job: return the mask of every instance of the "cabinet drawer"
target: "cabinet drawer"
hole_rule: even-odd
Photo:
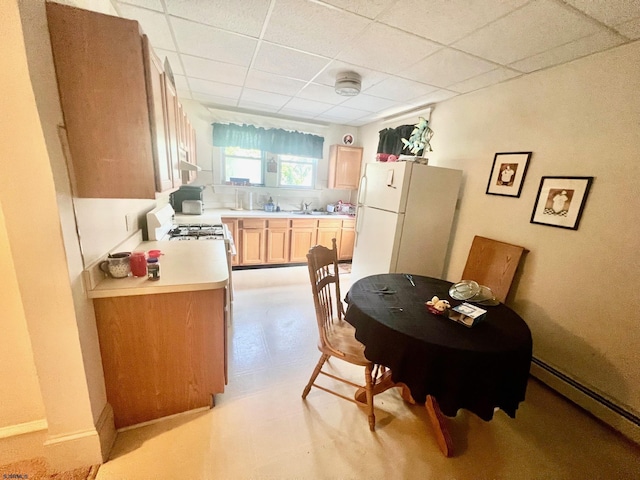
[[[289,219],[284,218],[281,218],[277,219],[269,219],[267,222],[268,228],[288,228],[289,226]]]
[[[343,220],[342,224],[342,228],[344,228],[351,229],[355,227],[355,220],[353,219],[349,219],[351,220]]]
[[[315,228],[317,225],[317,220],[313,219],[293,219],[292,218],[291,223],[292,228]]]
[[[241,220],[241,228],[265,228],[266,224],[266,220],[264,219],[246,219],[246,218]]]
[[[342,224],[342,220],[338,219],[319,219],[318,222],[318,228],[341,228]]]

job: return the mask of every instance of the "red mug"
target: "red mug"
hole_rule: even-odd
[[[132,274],[136,277],[146,277],[147,273],[146,257],[144,252],[133,252],[130,257],[130,265]]]

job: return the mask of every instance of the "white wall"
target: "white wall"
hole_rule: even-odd
[[[0,197],[19,297],[12,300],[15,308],[19,300],[24,313],[36,375],[46,418],[41,419],[46,433],[37,449],[18,441],[24,447],[11,452],[11,461],[46,454],[54,468],[71,468],[100,462],[113,439],[113,424],[107,437],[99,437],[99,425],[108,427],[109,416],[92,305],[84,293],[80,275],[83,268],[65,165],[58,137],[57,125],[62,122],[44,12],[44,2],[23,1],[19,4],[13,0],[1,3],[2,39],[2,89],[12,95],[3,95],[2,138],[0,145],[4,169],[0,181]],[[26,365],[18,365],[13,374],[28,381],[31,371]],[[20,332],[20,314],[11,318],[13,328]],[[3,447],[17,437],[2,438]],[[34,410],[25,402],[28,412]]]
[[[640,284],[640,256],[638,252],[640,197],[640,164],[637,150],[640,143],[640,42],[618,48],[437,104],[431,115],[434,132],[430,164],[464,170],[461,200],[454,230],[447,276],[450,281],[459,281],[474,234],[481,235],[524,246],[529,250],[512,306],[527,322],[533,333],[534,355],[640,416],[640,329],[638,325],[640,298],[635,286]],[[574,231],[529,223],[541,176],[595,176],[579,229]],[[520,198],[503,197],[485,194],[494,154],[509,151],[532,151],[533,155]],[[363,128],[369,151],[377,140],[378,124]]]

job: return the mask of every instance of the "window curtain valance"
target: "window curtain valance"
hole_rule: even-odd
[[[268,129],[247,125],[213,123],[213,145],[221,147],[237,147],[251,149],[257,149],[272,153],[317,158],[322,158],[324,138],[319,136],[300,132],[294,132],[276,128]]]

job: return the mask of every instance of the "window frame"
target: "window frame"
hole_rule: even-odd
[[[276,156],[278,168],[277,175],[277,187],[285,189],[315,189],[317,181],[317,173],[318,159],[311,157],[305,157],[294,155],[282,155],[278,154]],[[282,184],[282,162],[289,163],[296,163],[305,165],[310,164],[312,169],[311,176],[311,185],[288,185]],[[297,159],[306,159],[310,161],[306,162],[292,160],[283,160],[283,157],[291,157]]]
[[[314,190],[317,184],[317,176],[319,159],[294,155],[275,154],[257,149],[243,149],[240,147],[219,147],[220,153],[222,171],[221,180],[224,185],[234,185],[230,180],[231,175],[227,181],[227,159],[228,157],[252,160],[261,162],[261,183],[250,183],[249,186],[266,186],[266,180],[268,172],[267,167],[267,163],[274,158],[277,164],[276,179],[276,188]],[[307,165],[311,165],[312,170],[311,175],[311,185],[287,185],[282,183],[282,162],[289,163],[297,163]],[[239,148],[245,151],[253,151],[260,152],[260,159],[247,156],[228,154],[226,148]],[[296,159],[305,159],[309,161],[296,161]],[[290,157],[293,159],[284,159],[280,157]]]
[[[229,176],[229,180],[227,180],[227,157],[242,159],[251,160],[260,162],[260,183],[250,183],[250,185],[261,186],[265,185],[266,163],[266,153],[258,149],[245,149],[241,147],[218,147],[220,148],[222,164],[222,182],[225,184],[231,184],[230,175]],[[254,151],[259,152],[261,158],[253,158],[246,155],[238,155],[228,154],[226,151],[227,148],[238,148],[244,151]]]

